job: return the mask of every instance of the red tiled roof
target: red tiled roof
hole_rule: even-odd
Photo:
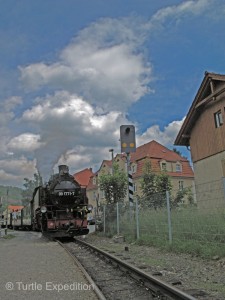
[[[133,173],[133,178],[137,178],[143,175],[145,163],[146,163],[146,158],[150,160],[151,164],[152,171],[156,173],[162,172],[161,171],[160,163],[163,159],[167,162],[174,162],[172,163],[180,162],[182,166],[182,172],[167,172],[169,176],[176,177],[180,177],[193,178],[194,174],[192,169],[188,160],[177,153],[169,149],[154,140],[138,147],[137,148],[135,153],[131,153],[131,163],[137,164],[137,169],[135,173]],[[103,160],[101,166],[97,172],[91,176],[86,190],[97,189],[97,183],[95,186],[93,183],[93,176],[97,176],[99,172],[104,165],[111,167],[113,161],[109,160]],[[124,160],[126,160],[126,155],[122,153],[116,155],[115,159],[119,157]]]
[[[139,147],[137,147],[136,152],[131,154],[131,162],[137,163],[137,171],[133,175],[134,178],[141,177],[139,176],[143,175],[144,167],[147,157],[151,163],[151,167],[153,172],[161,172],[160,163],[163,160],[170,162],[175,162],[179,161],[182,165],[182,172],[167,172],[169,176],[176,177],[194,177],[193,171],[188,160],[175,152],[169,149],[164,146],[153,140],[150,142]]]
[[[8,207],[8,211],[9,209],[12,213],[12,211],[17,211],[18,210],[19,211],[25,207],[23,206],[19,206],[9,205]]]
[[[173,151],[160,144],[154,140],[152,140],[152,141],[141,146],[137,147],[136,152],[132,153],[131,154],[131,161],[134,161],[145,158],[145,157],[154,158],[164,159],[167,161],[181,161],[186,160],[186,159],[180,156],[180,155]]]
[[[83,170],[78,172],[73,175],[75,180],[82,186],[88,187],[87,186],[89,182],[90,177],[93,176],[94,172],[93,174],[92,169],[89,169],[87,168]]]
[[[101,169],[103,165],[107,165],[109,167],[113,166],[112,165],[112,161],[110,160],[103,160],[103,161],[99,170]]]

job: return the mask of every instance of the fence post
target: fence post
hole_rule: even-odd
[[[119,204],[117,201],[117,234],[118,236],[120,232],[119,227]]]
[[[137,239],[141,238],[140,237],[140,233],[139,222],[139,215],[138,204],[138,200],[136,197],[136,231]]]
[[[106,230],[105,217],[105,204],[103,207],[103,229],[105,235]]]
[[[169,191],[166,191],[166,197],[167,205],[168,221],[169,238],[169,242],[171,245],[172,241],[172,233],[171,218],[170,203]]]
[[[225,198],[225,177],[222,177],[223,190],[224,194],[224,200]]]

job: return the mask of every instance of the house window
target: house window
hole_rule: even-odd
[[[214,113],[215,128],[216,127],[217,128],[223,125],[223,120],[221,110],[217,111],[219,112]]]
[[[184,188],[184,182],[183,181],[179,181],[179,190],[183,190]]]
[[[180,164],[176,164],[176,172],[182,172],[182,168]]]
[[[161,165],[161,169],[164,171],[168,170],[167,169],[167,167],[166,163],[162,163]]]

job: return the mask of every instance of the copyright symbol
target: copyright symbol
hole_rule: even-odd
[[[14,286],[12,282],[7,282],[5,286],[7,290],[13,290],[14,288]]]

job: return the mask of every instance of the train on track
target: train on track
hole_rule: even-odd
[[[35,188],[32,199],[29,204],[17,212],[8,212],[8,219],[6,224],[9,228],[20,229],[28,229],[42,232],[50,237],[60,238],[63,237],[71,237],[81,235],[86,235],[89,231],[88,227],[87,214],[91,212],[92,206],[88,204],[88,199],[86,195],[86,189],[80,186],[80,185],[69,172],[69,169],[67,165],[59,165],[59,173],[52,175],[49,181],[44,185],[39,186]],[[13,215],[17,213],[16,219]]]

